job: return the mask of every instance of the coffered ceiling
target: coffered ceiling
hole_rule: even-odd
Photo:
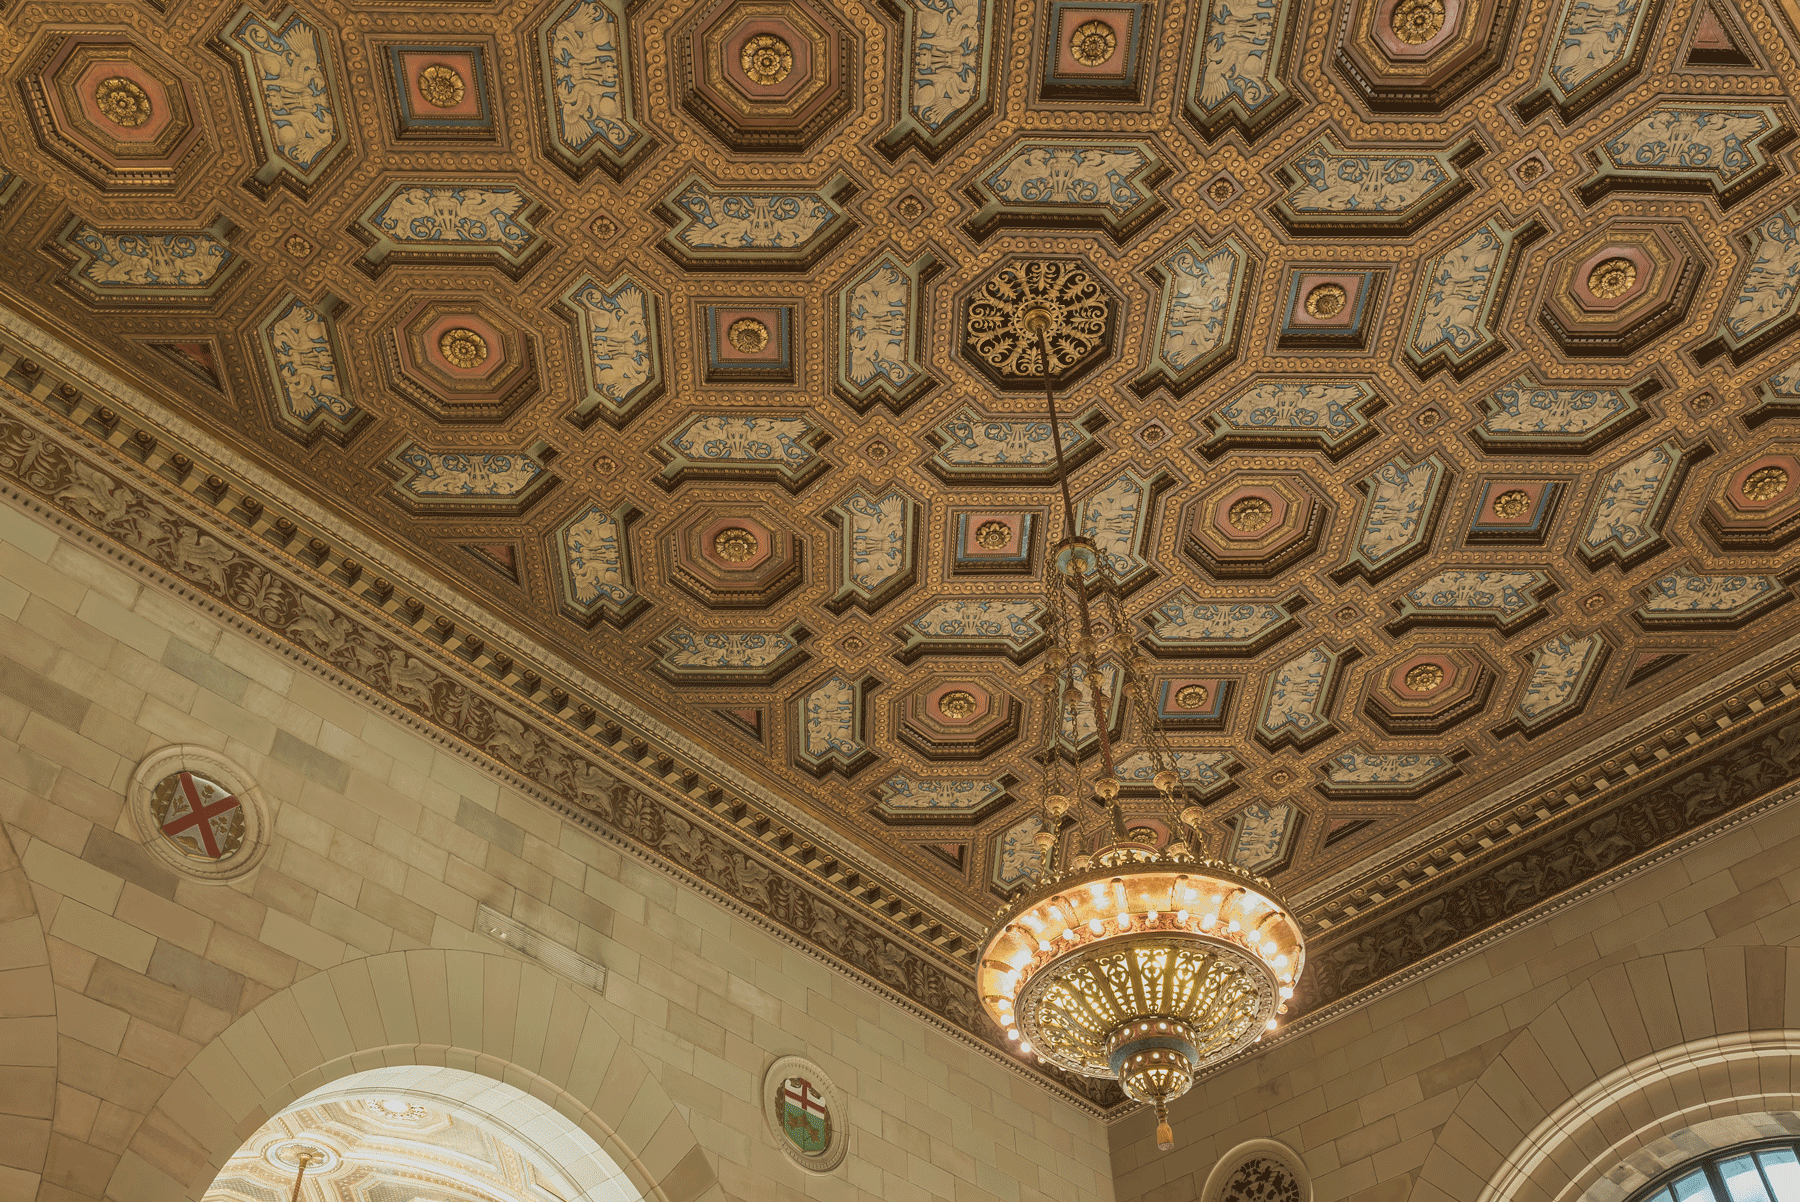
[[[1800,194],[1788,159],[1799,77],[1786,10],[1724,1],[1302,0],[1132,2],[972,0],[298,4],[278,9],[199,0],[121,7],[13,0],[0,28],[10,84],[0,100],[0,288],[11,302],[383,548],[384,562],[345,566],[322,541],[307,562],[391,615],[407,602],[383,576],[421,569],[496,617],[493,631],[442,621],[433,637],[497,691],[620,741],[620,727],[500,651],[500,623],[586,671],[953,912],[982,915],[1031,870],[1045,550],[1061,533],[1037,354],[1011,323],[1030,299],[1052,304],[1073,495],[1113,563],[1133,630],[1156,664],[1148,712],[1124,715],[1126,796],[1148,787],[1136,724],[1162,724],[1203,797],[1213,845],[1321,902],[1308,920],[1331,924],[1370,905],[1347,871],[1438,837],[1484,798],[1512,807],[1539,773],[1639,722],[1673,723],[1671,700],[1800,634],[1791,588],[1800,515],[1800,382],[1788,337],[1800,322]],[[443,698],[405,655],[362,666],[367,680],[427,718]],[[305,559],[308,545],[261,508],[232,511],[265,544]],[[183,484],[174,447],[149,442],[138,459]],[[1454,856],[1480,855],[1480,812]]]

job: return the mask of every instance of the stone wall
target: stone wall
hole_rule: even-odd
[[[520,1084],[582,1122],[620,1161],[641,1191],[667,1199],[881,1199],[887,1202],[1111,1202],[1106,1132],[1101,1124],[823,964],[575,826],[272,647],[223,625],[153,580],[9,505],[0,505],[0,867],[0,1198],[137,1202],[199,1196],[236,1144],[295,1096],[338,1075],[377,1063],[451,1063]],[[251,875],[220,886],[172,874],[142,850],[124,806],[124,788],[141,756],[169,743],[205,744],[250,770],[273,804],[275,829],[268,854]],[[813,1057],[852,1101],[853,1140],[846,1165],[828,1177],[803,1174],[776,1150],[761,1114],[762,1072],[777,1054]],[[605,996],[576,986],[472,933],[478,903],[492,907],[605,965]]]
[[[1800,955],[1786,947],[1800,936],[1800,805],[1787,803],[1336,1018],[1303,1025],[1265,1050],[1201,1082],[1171,1109],[1179,1146],[1168,1155],[1156,1151],[1152,1117],[1135,1114],[1112,1127],[1114,1185],[1119,1202],[1193,1202],[1218,1158],[1245,1140],[1275,1138],[1299,1153],[1312,1177],[1315,1202],[1476,1202],[1527,1137],[1559,1139],[1584,1151],[1539,1163],[1499,1196],[1508,1202],[1577,1197],[1636,1146],[1697,1121],[1792,1107],[1800,1082]],[[1596,1118],[1569,1103],[1635,1072],[1643,1087]],[[1734,1062],[1728,1048],[1739,1041],[1770,1054]]]

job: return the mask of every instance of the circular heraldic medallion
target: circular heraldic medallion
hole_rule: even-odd
[[[766,1072],[764,1086],[765,1113],[774,1139],[791,1161],[809,1172],[825,1173],[840,1165],[848,1151],[847,1102],[818,1065],[797,1056],[780,1057]]]
[[[209,748],[193,745],[176,745],[153,752],[138,765],[129,788],[130,810],[142,844],[164,864],[188,876],[207,881],[226,881],[253,869],[264,851],[269,824],[267,802],[246,771]]]

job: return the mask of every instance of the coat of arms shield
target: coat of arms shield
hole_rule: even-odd
[[[805,1078],[789,1077],[782,1082],[779,1097],[781,1126],[788,1138],[807,1156],[818,1156],[827,1150],[831,1141],[831,1114],[825,1099]]]

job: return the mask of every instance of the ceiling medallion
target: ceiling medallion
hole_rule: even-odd
[[[440,338],[439,348],[445,360],[455,367],[461,369],[469,369],[479,366],[488,358],[489,350],[486,342],[481,335],[470,329],[458,327],[446,331]]]
[[[1327,318],[1335,316],[1343,310],[1348,298],[1346,290],[1340,284],[1328,282],[1319,284],[1309,291],[1305,299],[1304,306],[1309,315],[1316,318]]]
[[[1771,465],[1756,469],[1745,478],[1740,487],[1740,491],[1747,501],[1764,502],[1774,499],[1787,490],[1790,480],[1787,472],[1783,467]]]
[[[924,215],[925,209],[924,203],[916,196],[908,195],[901,197],[895,205],[895,212],[902,220],[908,223],[915,223]]]
[[[419,73],[416,81],[420,96],[434,107],[442,109],[452,108],[461,102],[465,93],[465,82],[460,73],[450,66],[441,63],[426,66]]]
[[[1210,691],[1203,685],[1191,684],[1182,687],[1176,693],[1175,699],[1178,706],[1183,709],[1204,709],[1210,701]]]
[[[1434,691],[1443,685],[1445,678],[1445,673],[1442,667],[1435,663],[1428,662],[1418,664],[1408,670],[1403,679],[1406,687],[1413,692],[1427,693]]]
[[[121,76],[109,76],[98,83],[95,92],[95,102],[101,113],[110,121],[123,128],[136,128],[145,124],[152,115],[152,106],[149,96],[139,84]]]
[[[1259,496],[1247,496],[1232,504],[1227,513],[1227,522],[1236,529],[1246,533],[1255,532],[1267,526],[1274,516],[1274,508],[1268,500]]]
[[[1446,12],[1443,0],[1400,0],[1393,10],[1390,20],[1394,34],[1403,42],[1409,45],[1421,45],[1435,37],[1444,28]]]
[[[294,1197],[300,1197],[300,1183],[309,1171],[316,1177],[330,1173],[343,1164],[343,1157],[337,1148],[309,1139],[285,1139],[269,1145],[264,1157],[272,1166],[284,1172],[298,1172]]]
[[[1543,174],[1544,166],[1542,162],[1534,158],[1525,161],[1517,168],[1518,177],[1526,182],[1534,181]]]
[[[1209,196],[1217,203],[1223,203],[1231,199],[1237,189],[1229,179],[1218,179],[1211,184],[1208,191]]]
[[[1530,506],[1530,496],[1525,490],[1513,489],[1501,493],[1493,499],[1492,510],[1495,515],[1502,518],[1515,518],[1523,515]]]
[[[1071,35],[1069,45],[1071,56],[1080,64],[1090,67],[1097,67],[1107,62],[1116,52],[1118,43],[1117,36],[1110,25],[1100,20],[1091,20],[1078,26]]]
[[[1068,534],[1057,544],[1046,579],[1045,628],[1051,638],[1042,660],[1041,809],[1028,882],[996,913],[977,962],[976,987],[986,1012],[1018,1048],[1077,1075],[1117,1079],[1128,1097],[1155,1107],[1159,1149],[1174,1147],[1166,1104],[1188,1091],[1200,1069],[1233,1055],[1275,1028],[1305,961],[1302,931],[1268,882],[1235,863],[1205,858],[1198,793],[1158,723],[1148,720],[1150,667],[1121,606],[1112,562],[1086,534]],[[1079,530],[1068,491],[1060,421],[1045,365],[1054,368],[1058,311],[1039,297],[1056,291],[1019,282],[1016,295],[989,283],[994,319],[1015,331],[1010,358],[1035,365],[1044,384],[1066,532]],[[1159,798],[1148,803],[1170,836],[1165,846],[1128,828],[1121,806],[1114,728],[1146,764]],[[1111,715],[1121,703],[1139,718],[1133,732]],[[1083,762],[1096,751],[1098,774],[1086,783]],[[1075,805],[1084,790],[1096,804]]]
[[[752,559],[759,549],[759,541],[754,533],[741,527],[728,527],[718,532],[713,539],[713,549],[718,558],[729,563],[743,563]]]
[[[1011,526],[1002,521],[992,520],[981,524],[976,531],[976,543],[984,549],[995,550],[1004,547],[1011,542],[1013,535]]]
[[[984,283],[968,309],[966,342],[984,362],[1011,376],[1043,377],[1046,356],[1055,374],[1087,357],[1106,337],[1109,309],[1098,281],[1084,265],[1066,261],[1032,260],[1004,267]],[[1040,318],[1047,323],[1044,338],[1028,333],[1026,322]]]
[[[793,55],[790,45],[781,37],[771,34],[759,34],[747,40],[743,47],[740,58],[743,73],[754,83],[766,86],[782,83],[793,70]]]
[[[937,702],[937,708],[945,717],[955,720],[965,719],[973,715],[980,706],[973,694],[963,690],[953,690],[942,695]]]
[[[734,321],[727,330],[727,341],[738,351],[743,354],[755,354],[760,352],[768,345],[770,338],[769,327],[757,319],[745,317]]]
[[[1623,295],[1636,283],[1638,272],[1636,265],[1629,259],[1622,257],[1611,257],[1594,266],[1588,277],[1588,288],[1593,295],[1602,299],[1610,299]]]
[[[310,241],[298,234],[292,234],[284,241],[284,247],[289,254],[297,258],[306,258],[312,254],[314,247]]]

